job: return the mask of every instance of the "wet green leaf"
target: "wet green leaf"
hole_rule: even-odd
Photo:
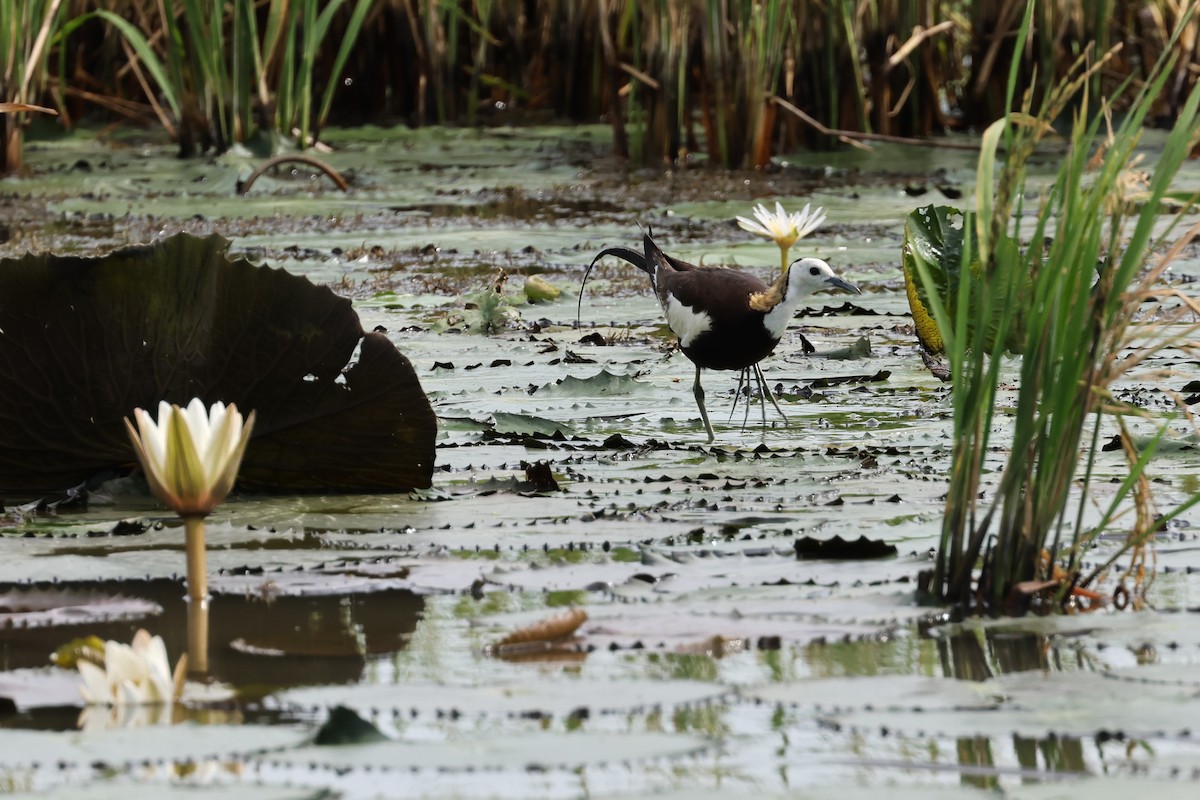
[[[1011,283],[1017,283],[1013,295],[1018,309],[1026,299],[1029,276],[1019,274],[1021,259],[1017,257],[1017,244],[1006,236],[992,244],[994,258],[989,275],[983,275],[974,239],[975,213],[946,206],[925,206],[914,210],[905,221],[905,239],[902,256],[906,288],[918,335],[926,349],[932,352],[943,352],[943,334],[934,316],[927,292],[932,288],[942,304],[950,321],[955,320],[964,263],[969,267],[971,278],[968,295],[972,324],[983,314],[988,313],[988,332],[984,340],[988,348],[993,346],[1001,315],[1012,310],[1002,303],[988,303],[987,297],[1004,298]],[[1004,348],[1016,352],[1022,351],[1024,334],[1020,313],[1015,313],[1015,324],[1009,327]],[[933,287],[926,287],[920,279],[916,263],[922,263],[933,282]]]

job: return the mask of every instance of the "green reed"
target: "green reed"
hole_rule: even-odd
[[[967,230],[953,314],[942,297],[929,264],[917,259],[917,270],[945,343],[953,380],[954,430],[952,464],[937,562],[926,589],[939,601],[955,603],[968,612],[1021,611],[1043,591],[1061,604],[1068,591],[1095,581],[1102,571],[1081,574],[1081,552],[1131,501],[1135,512],[1123,550],[1135,553],[1130,575],[1136,589],[1142,577],[1144,548],[1159,525],[1199,500],[1199,495],[1156,520],[1147,472],[1158,438],[1140,452],[1124,433],[1129,473],[1094,525],[1085,523],[1090,481],[1099,446],[1100,425],[1109,418],[1125,431],[1124,415],[1145,413],[1117,402],[1109,387],[1164,346],[1191,348],[1195,325],[1155,331],[1133,323],[1140,306],[1152,293],[1178,246],[1164,256],[1151,234],[1169,187],[1200,131],[1200,87],[1189,94],[1144,192],[1130,195],[1132,159],[1145,119],[1155,106],[1176,63],[1169,46],[1129,105],[1125,119],[1106,137],[1107,108],[1094,109],[1088,86],[1108,58],[1087,69],[1081,57],[1057,84],[1043,92],[1039,115],[1031,115],[1033,91],[1026,92],[1021,111],[1010,112],[986,130],[978,168],[975,224]],[[988,351],[1019,323],[1023,331],[1019,384],[1006,463],[991,497],[981,495],[995,418],[1002,354]],[[1022,229],[1026,162],[1068,107],[1074,110],[1068,150],[1052,187],[1043,196],[1029,231]],[[1021,66],[1014,61],[1009,71],[1006,106],[1013,107]],[[1017,30],[1018,51],[1032,30],[1032,7]],[[997,319],[998,331],[973,322]],[[1071,488],[1080,483],[1074,507]]]

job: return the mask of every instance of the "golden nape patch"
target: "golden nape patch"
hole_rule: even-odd
[[[782,301],[783,297],[780,287],[776,284],[764,291],[752,293],[749,297],[749,307],[753,310],[765,313],[769,312],[774,308]]]

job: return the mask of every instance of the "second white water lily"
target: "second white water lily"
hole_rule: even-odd
[[[160,401],[157,420],[140,407],[134,411],[137,428],[127,418],[126,426],[152,491],[159,499],[183,517],[207,515],[222,502],[232,488],[252,430],[255,416],[253,411],[245,421],[235,405],[218,402],[206,409],[202,401],[196,397],[184,408]]]
[[[183,687],[184,663],[182,659],[174,671],[170,668],[165,644],[160,636],[151,636],[145,629],[138,629],[130,645],[115,641],[105,642],[103,667],[83,659],[79,660],[77,667],[83,682],[81,694],[88,705],[110,705],[115,706],[171,703],[179,698]]]

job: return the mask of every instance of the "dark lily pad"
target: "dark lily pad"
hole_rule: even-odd
[[[388,741],[388,737],[381,733],[376,727],[349,708],[339,705],[331,710],[329,717],[319,730],[314,740],[314,745],[330,746]]]
[[[863,559],[890,558],[898,555],[898,548],[882,540],[872,539],[862,536],[852,541],[845,540],[839,535],[823,540],[807,536],[797,539],[794,544],[797,559],[821,559],[856,560]]]
[[[40,492],[61,489],[136,463],[122,421],[136,407],[155,409],[160,400],[183,404],[195,396],[209,403],[221,400],[257,412],[257,423],[241,469],[240,484],[244,489],[290,491],[345,490],[403,490],[431,485],[436,419],[409,360],[381,333],[365,333],[349,301],[285,271],[227,258],[228,241],[216,236],[201,238],[181,234],[152,245],[125,248],[96,259],[37,254],[0,262],[0,417],[6,433],[0,440],[0,489],[12,492]]]

